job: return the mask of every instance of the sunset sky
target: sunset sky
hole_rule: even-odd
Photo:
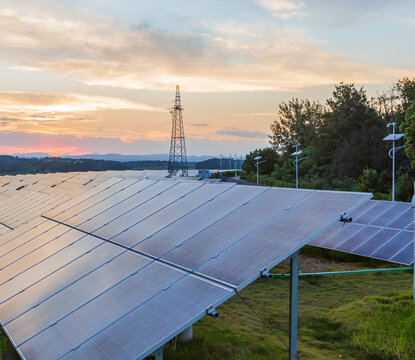
[[[188,155],[244,154],[257,147],[266,147],[269,127],[276,115],[278,104],[293,97],[304,97],[322,101],[329,96],[335,84],[341,81],[354,82],[365,86],[371,96],[389,87],[399,78],[415,76],[415,2],[411,0],[177,0],[62,0],[58,1],[16,0],[0,0],[0,153],[47,152],[53,155],[99,153],[142,154],[168,153],[171,122],[169,111],[177,83],[181,86]]]

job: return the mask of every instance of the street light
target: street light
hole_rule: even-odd
[[[387,141],[392,141],[393,146],[389,153],[388,152],[390,159],[391,157],[393,162],[392,167],[392,201],[395,201],[395,153],[399,150],[405,147],[405,145],[399,147],[395,147],[395,141],[399,140],[400,139],[405,135],[403,134],[396,134],[395,131],[396,124],[394,121],[393,123],[389,123],[388,122],[387,127],[392,126],[393,132],[393,133],[387,136],[382,140]]]
[[[307,158],[308,157],[305,157],[298,159],[298,157],[302,152],[302,150],[298,150],[298,144],[294,145],[293,144],[293,148],[295,148],[295,152],[294,152],[290,155],[295,156],[295,160],[293,163],[296,167],[296,188],[297,190],[299,186],[298,181],[298,166],[299,162]]]
[[[257,150],[257,156],[253,159],[256,160],[257,174],[257,185],[259,185],[259,164],[266,162],[264,161],[259,162],[259,160],[263,157],[259,156],[259,152]]]
[[[235,179],[236,181],[237,175],[237,164],[236,166],[237,162],[236,164],[237,158],[237,154],[234,154],[234,167]]]

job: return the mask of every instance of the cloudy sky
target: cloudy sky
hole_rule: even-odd
[[[96,153],[149,154],[168,152],[171,121],[168,111],[177,84],[181,86],[188,153],[193,155],[229,153],[242,155],[254,148],[266,146],[269,127],[275,117],[278,104],[293,97],[306,97],[320,101],[330,95],[333,85],[341,81],[363,84],[371,95],[388,87],[399,78],[415,76],[415,2],[411,0],[186,0],[55,0],[0,0],[0,153],[47,152],[54,155]]]

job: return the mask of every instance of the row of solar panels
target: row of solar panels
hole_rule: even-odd
[[[414,211],[409,203],[405,203],[370,200],[350,214],[353,220],[351,224],[337,224],[310,242],[311,245],[377,259],[408,265],[412,264],[414,260]]]
[[[62,173],[30,175],[4,176],[0,177],[0,225],[0,235],[3,227],[13,229],[39,216],[44,212],[89,189],[92,188],[106,180],[110,176],[122,176],[121,172],[88,172],[86,173]],[[127,172],[126,176],[139,176],[139,173],[133,172]]]
[[[255,279],[307,243],[328,248],[405,263],[413,260],[413,241],[406,234],[413,234],[413,213],[408,204],[368,201],[371,195],[365,194],[240,186],[189,181],[163,181],[140,179],[139,173],[107,173],[70,174],[49,176],[43,176],[42,185],[53,186],[55,182],[64,183],[68,191],[61,202],[40,202],[35,195],[33,179],[26,179],[27,184],[24,189],[9,188],[17,185],[12,182],[4,186],[14,194],[9,198],[25,200],[13,206],[14,216],[9,216],[12,203],[0,204],[0,216],[10,222],[24,212],[23,219],[14,230],[0,236],[0,322],[23,359],[141,359],[153,351]],[[337,221],[341,213],[352,211],[353,223],[343,225]]]
[[[31,221],[0,237],[0,322],[23,359],[142,359],[218,305],[305,244],[339,219],[340,214],[359,206],[371,197],[367,194],[298,190],[174,181],[139,180],[133,177],[110,177],[76,196],[58,205]]]

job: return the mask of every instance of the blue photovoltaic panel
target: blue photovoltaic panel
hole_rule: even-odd
[[[162,209],[143,219],[142,220],[141,208],[134,209],[124,217],[119,218],[117,222],[111,223],[108,226],[121,228],[115,236],[111,237],[111,240],[128,247],[131,247],[168,226],[180,218],[190,213],[198,207],[203,207],[203,205],[231,189],[233,185],[206,184],[197,191],[192,192],[172,203]],[[122,228],[121,223],[127,224]]]
[[[363,224],[369,224],[369,223],[377,218],[394,206],[394,203],[393,203],[386,201],[376,201],[376,205],[371,208],[360,216],[353,219],[356,223]]]
[[[352,252],[358,255],[364,256],[368,256],[367,257],[396,236],[399,232],[398,230],[388,229],[382,229],[374,235],[363,243]]]
[[[262,270],[271,267],[293,253],[331,224],[337,221],[341,213],[351,210],[369,199],[369,194],[332,192],[211,184],[189,181],[158,181],[133,179],[103,182],[47,212],[42,220],[21,226],[14,236],[5,235],[6,240],[0,244],[0,260],[4,259],[4,267],[0,271],[0,322],[23,359],[142,359],[206,314],[208,309],[219,305],[240,289],[260,276]]]
[[[93,233],[97,229],[109,223],[113,220],[138,206],[145,206],[147,202],[156,197],[161,196],[167,191],[171,189],[171,193],[175,191],[171,188],[178,186],[178,183],[164,181],[160,181],[139,191],[125,200],[113,206],[103,206],[100,213],[90,219],[86,218],[76,227],[81,230],[89,233]]]
[[[181,244],[179,247],[171,249],[162,259],[193,271],[241,239],[248,235],[254,230],[259,228],[271,220],[275,219],[289,207],[311,195],[312,191],[304,190],[294,191],[287,189],[272,189],[243,205],[230,214]]]
[[[97,204],[106,201],[110,201],[113,205],[132,195],[130,192],[131,190],[136,192],[140,189],[155,183],[152,181],[142,181],[131,179],[125,179],[117,183],[106,189],[101,191],[85,200],[52,217],[58,221],[68,221],[69,218],[73,224],[77,225],[78,223],[74,219],[82,213],[90,212],[90,215],[82,215],[83,218],[90,218],[98,214],[96,208]],[[116,201],[118,197],[120,200]]]
[[[390,260],[394,255],[399,253],[409,245],[413,245],[414,236],[413,232],[409,231],[400,231],[397,235],[388,241],[382,246],[377,249],[377,250],[370,254],[370,257],[378,259],[385,260],[385,259]]]
[[[360,194],[316,191],[273,220],[265,224],[247,236],[241,239],[197,269],[197,273],[222,281],[240,289],[259,276],[258,269],[270,269],[288,256],[290,252],[296,251],[320,233],[324,228],[337,221],[345,209],[349,210],[368,199]]]
[[[153,256],[157,257],[161,256],[176,247],[181,245],[185,241],[226,216],[234,211],[244,204],[250,201],[261,194],[270,190],[262,187],[257,187],[235,186],[230,189],[219,196],[213,199],[175,222],[168,227],[151,236],[138,243],[134,248],[138,251]]]
[[[353,223],[342,226],[338,225],[324,232],[309,244],[312,245],[333,250],[341,251],[372,258],[409,265],[413,263],[414,255],[413,247],[414,239],[413,227],[414,215],[414,211],[409,203],[381,201],[376,201],[372,200],[367,202],[350,214],[353,219]]]
[[[131,226],[138,222],[143,220],[160,211],[166,207],[187,196],[194,196],[193,191],[197,194],[203,191],[200,189],[206,185],[198,183],[179,183],[178,185],[169,188],[138,206],[128,211],[119,212],[117,217],[106,223],[103,223],[95,230],[91,232],[105,239],[111,239],[116,235],[126,230]],[[83,224],[79,227],[83,230]]]

